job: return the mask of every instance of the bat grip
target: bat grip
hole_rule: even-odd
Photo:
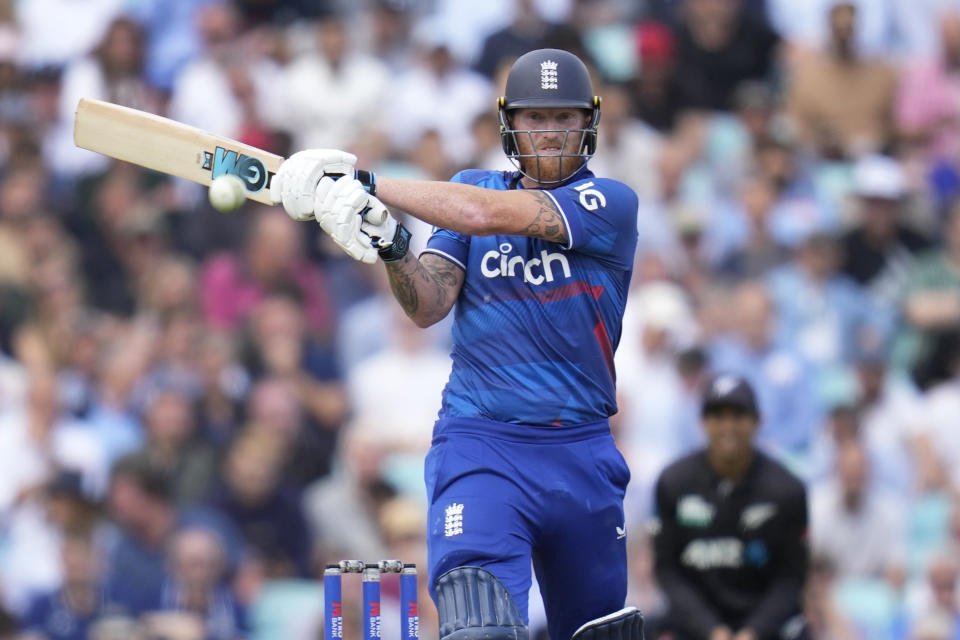
[[[367,207],[359,213],[367,223],[377,225],[381,224],[386,220],[387,212],[385,208],[381,208],[375,211],[369,207]]]

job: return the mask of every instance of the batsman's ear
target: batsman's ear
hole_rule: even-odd
[[[500,124],[499,131],[503,150],[508,157],[514,157],[519,153],[514,134],[508,130],[512,129],[505,106],[506,102],[505,96],[500,96],[497,101],[497,109],[499,124]]]

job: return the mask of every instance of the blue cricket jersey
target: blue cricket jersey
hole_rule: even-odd
[[[614,354],[621,335],[621,326],[637,242],[638,197],[627,185],[610,179],[598,178],[584,166],[566,183],[545,191],[553,200],[565,221],[570,241],[564,246],[537,238],[511,235],[471,236],[436,228],[424,251],[440,255],[465,269],[465,280],[457,302],[453,328],[452,371],[444,392],[439,418],[474,417],[512,423],[559,426],[577,425],[605,419],[616,412]],[[458,173],[451,181],[506,191],[518,175],[512,172],[469,170]]]

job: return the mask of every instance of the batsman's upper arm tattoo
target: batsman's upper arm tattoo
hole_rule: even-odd
[[[569,241],[565,223],[556,205],[551,197],[542,191],[529,191],[537,199],[538,210],[534,219],[524,230],[523,235],[541,238],[554,243],[565,244]]]
[[[463,269],[446,259],[434,254],[425,253],[419,259],[413,258],[395,265],[388,265],[387,271],[393,294],[409,317],[426,319],[437,321],[446,315],[455,302],[464,281],[465,275]]]

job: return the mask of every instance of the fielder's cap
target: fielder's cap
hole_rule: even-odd
[[[906,194],[906,180],[904,172],[898,161],[888,156],[874,154],[863,157],[856,162],[853,172],[853,186],[857,196],[890,200],[898,200]]]
[[[742,376],[726,373],[715,376],[711,381],[704,394],[702,405],[702,414],[706,414],[712,410],[722,408],[732,408],[742,410],[755,416],[759,415],[755,392],[749,383]]]

